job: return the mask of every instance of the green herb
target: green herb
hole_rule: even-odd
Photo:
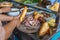
[[[0,0],[0,2],[7,1],[5,0]]]
[[[36,3],[40,0],[21,0],[20,2],[24,3],[25,4],[29,4]]]

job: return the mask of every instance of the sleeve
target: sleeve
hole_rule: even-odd
[[[5,38],[5,32],[4,28],[0,25],[0,40],[4,40]]]

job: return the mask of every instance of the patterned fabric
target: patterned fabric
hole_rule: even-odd
[[[5,36],[5,31],[3,27],[2,26],[1,21],[0,23],[0,40],[4,40]]]

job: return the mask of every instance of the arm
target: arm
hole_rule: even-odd
[[[7,40],[10,36],[17,25],[18,23],[19,25],[19,20],[14,20],[12,21],[6,25],[4,27],[6,34],[5,39]]]
[[[8,16],[0,14],[0,21],[9,21],[13,20],[13,17],[12,16]]]

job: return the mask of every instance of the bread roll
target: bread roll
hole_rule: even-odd
[[[12,3],[8,2],[2,2],[1,4],[0,2],[0,7],[12,7],[14,5]]]
[[[24,19],[27,12],[27,7],[24,7],[24,8],[20,16],[20,21],[21,23]]]
[[[47,22],[45,22],[41,27],[41,28],[39,32],[39,36],[43,36],[44,35],[48,32],[49,28],[49,26]]]

